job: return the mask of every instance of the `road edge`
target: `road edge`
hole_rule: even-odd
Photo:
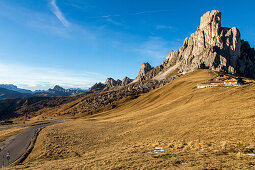
[[[32,151],[34,147],[36,140],[40,132],[43,128],[39,128],[39,130],[38,128],[34,136],[30,142],[30,143],[25,152],[15,161],[8,166],[10,167],[15,166],[19,164],[20,164],[25,161],[25,160],[29,155]]]

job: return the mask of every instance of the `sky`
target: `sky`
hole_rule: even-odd
[[[164,60],[168,53],[181,47],[185,38],[190,36],[191,33],[195,32],[200,22],[200,18],[205,12],[216,9],[222,12],[222,26],[227,27],[237,27],[241,33],[241,38],[249,42],[253,48],[255,45],[255,14],[254,10],[255,0],[216,0],[212,1],[196,0],[192,1],[188,0],[177,1],[167,0],[50,0],[0,0],[0,84],[14,84],[21,88],[33,90],[43,90],[51,88],[55,85],[59,85],[65,88],[80,88],[87,89],[97,82],[104,82],[107,77],[111,77],[115,79],[122,79],[126,76],[132,78],[136,77],[143,62],[148,62],[154,67],[160,65]]]

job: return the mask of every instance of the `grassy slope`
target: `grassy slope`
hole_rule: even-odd
[[[24,127],[13,127],[15,128],[5,129],[0,129],[0,142],[2,142],[9,138],[9,137],[13,136],[17,134],[26,128]]]
[[[186,75],[161,88],[152,91],[134,100],[126,102],[121,106],[109,111],[101,113],[89,119],[82,119],[49,127],[43,130],[40,135],[33,151],[27,160],[25,165],[18,167],[54,169],[58,167],[63,168],[70,168],[75,167],[79,169],[84,167],[105,168],[125,168],[129,167],[138,168],[147,167],[161,168],[165,167],[194,168],[227,168],[231,167],[242,168],[254,168],[255,162],[255,157],[247,156],[246,152],[250,152],[250,149],[255,149],[255,114],[254,110],[255,96],[255,85],[253,84],[237,87],[221,87],[202,89],[193,88],[199,83],[204,83],[211,79],[214,75],[210,72],[206,70],[200,70]],[[158,154],[152,152],[156,146],[164,147],[165,151]],[[245,152],[241,155],[239,151]],[[168,147],[164,144],[169,143]]]

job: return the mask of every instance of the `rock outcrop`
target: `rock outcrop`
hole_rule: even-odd
[[[117,81],[116,81],[112,78],[107,78],[104,84],[108,87],[115,87],[117,85]]]
[[[88,91],[94,92],[103,91],[106,87],[106,85],[100,82],[98,83],[97,83],[90,87]]]
[[[169,58],[170,60],[175,57],[178,57],[179,66],[180,72],[189,72],[194,70],[198,68],[208,68],[217,71],[223,71],[234,74],[243,72],[237,68],[237,63],[240,62],[239,59],[241,56],[241,43],[240,34],[239,30],[235,27],[231,28],[221,27],[221,14],[218,10],[214,10],[208,12],[201,17],[200,25],[195,33],[191,34],[190,38],[186,38],[182,47],[175,53],[176,55]]]
[[[179,50],[173,51],[167,56],[165,61],[159,66],[149,71],[143,78],[147,80],[152,79],[160,79],[165,77],[172,72],[177,69],[179,73],[184,74],[184,73],[193,71],[200,68],[205,69],[209,69],[217,71],[223,71],[229,73],[248,77],[255,78],[255,50],[251,48],[248,42],[241,40],[240,31],[235,27],[231,28],[223,27],[221,25],[221,14],[218,10],[214,10],[206,13],[201,17],[200,25],[196,31],[190,37],[185,39],[183,45]]]
[[[91,87],[88,91],[94,92],[98,92],[110,90],[116,89],[127,85],[131,83],[133,80],[127,77],[125,77],[122,81],[118,79],[116,80],[115,80],[112,78],[107,78],[104,84],[102,83],[97,83]]]
[[[133,80],[127,77],[125,77],[122,81],[121,86],[125,86],[131,83]]]
[[[148,63],[142,63],[141,68],[138,74],[138,75],[134,81],[134,82],[141,81],[145,80],[145,77],[148,72],[154,68],[147,62]]]

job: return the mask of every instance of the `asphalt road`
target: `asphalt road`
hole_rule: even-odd
[[[10,164],[15,161],[20,157],[21,157],[28,147],[29,146],[32,139],[35,134],[36,130],[40,128],[55,124],[61,122],[52,122],[45,124],[35,125],[26,129],[19,134],[15,136],[11,137],[5,141],[0,143],[0,148],[2,148],[2,150],[0,152],[0,168],[8,166]],[[7,160],[7,153],[9,153],[11,159]]]

